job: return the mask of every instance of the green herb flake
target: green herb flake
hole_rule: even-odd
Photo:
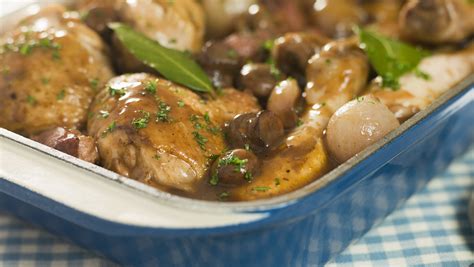
[[[232,59],[234,59],[238,58],[238,54],[236,50],[232,49],[229,49],[227,52],[227,56]]]
[[[382,85],[385,87],[395,89],[393,90],[399,89],[400,85],[398,81],[401,76],[415,69],[423,58],[430,55],[430,52],[424,50],[396,40],[385,37],[374,32],[359,28],[358,31],[360,42],[360,47],[365,50],[372,65],[376,71],[383,79]]]
[[[298,127],[302,126],[304,124],[303,120],[299,119],[298,118],[296,125]]]
[[[186,106],[185,105],[184,101],[180,100],[177,102],[178,107],[182,108],[182,107]]]
[[[121,97],[125,95],[126,93],[126,89],[124,88],[115,88],[111,86],[108,87],[109,95],[112,96],[117,96]]]
[[[141,117],[138,118],[134,118],[131,123],[132,123],[133,127],[138,130],[139,129],[141,129],[146,128],[149,122],[150,118],[150,113],[146,111],[140,110],[139,113],[141,113]]]
[[[21,45],[19,49],[20,54],[25,56],[31,54],[32,50],[34,46],[34,45],[29,43],[25,43]]]
[[[209,182],[209,184],[213,186],[217,186],[219,183],[219,179],[217,174],[213,174],[210,179]]]
[[[65,91],[64,89],[62,90],[56,95],[56,99],[59,100],[63,100],[65,96]]]
[[[154,95],[155,93],[156,95],[157,85],[157,81],[155,80],[150,80],[152,81],[148,81],[145,87],[145,90],[149,93]]]
[[[156,115],[156,122],[171,122],[171,118],[170,118],[169,114],[171,111],[171,107],[163,101],[159,100],[158,105],[158,111]]]
[[[263,43],[262,48],[267,51],[270,52],[273,50],[275,43],[276,42],[272,39],[268,39],[270,40],[267,40]]]
[[[195,140],[198,144],[201,149],[202,150],[206,150],[206,144],[208,141],[209,140],[198,132],[197,131],[193,131],[192,133],[194,137]]]
[[[224,201],[228,199],[230,197],[230,193],[226,191],[224,192],[223,192],[219,194],[218,193],[218,197],[220,201]]]
[[[280,179],[281,178],[275,178],[274,182],[275,180],[275,186],[279,186],[281,184]]]
[[[95,78],[90,80],[89,79],[89,83],[91,87],[93,90],[97,90],[99,83],[99,79]]]
[[[257,192],[266,192],[272,189],[270,188],[272,187],[264,186],[258,186],[253,188],[252,187],[252,191]]]
[[[41,79],[41,83],[44,85],[45,85],[49,84],[50,80],[50,79],[46,77],[42,77]]]
[[[116,122],[114,121],[106,128],[107,129],[103,131],[101,135],[101,137],[105,137],[108,134],[112,132],[116,129]]]
[[[30,95],[28,95],[27,98],[27,102],[31,105],[36,105],[37,103],[37,102],[36,98]]]

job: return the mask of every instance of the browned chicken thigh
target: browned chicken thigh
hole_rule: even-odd
[[[474,33],[474,6],[471,1],[463,0],[409,0],[406,4],[400,14],[400,29],[404,37],[412,41],[423,42],[431,44],[454,43],[461,41]]]
[[[113,75],[106,55],[106,48],[97,34],[87,27],[80,21],[70,16],[62,6],[51,6],[44,9],[34,16],[26,19],[14,30],[1,37],[0,42],[0,70],[0,126],[25,135],[31,135],[53,127],[60,126],[75,129],[79,129],[85,126],[89,107],[95,94],[95,89],[100,86]]]
[[[226,89],[217,99],[206,101],[191,91],[168,81],[148,74],[134,74],[120,76],[111,80],[106,88],[99,93],[91,109],[93,113],[88,126],[89,134],[96,138],[102,162],[105,167],[121,174],[155,186],[193,192],[198,182],[205,178],[212,157],[223,152],[226,147],[221,129],[225,122],[242,112],[251,112],[260,110],[255,97],[232,89]]]
[[[107,37],[110,33],[108,29],[107,24],[114,21],[119,21],[129,25],[137,31],[158,42],[164,46],[182,51],[196,52],[202,48],[205,28],[204,12],[200,4],[193,0],[182,0],[178,1],[160,0],[137,0],[133,1],[117,0],[80,0],[78,6],[79,10],[84,15],[84,19],[87,24],[98,32]],[[137,60],[123,47],[119,41],[114,38],[113,42],[116,64],[118,69],[124,72],[137,72],[148,70],[142,63]]]

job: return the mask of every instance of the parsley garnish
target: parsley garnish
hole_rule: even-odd
[[[65,96],[65,91],[64,89],[62,90],[57,94],[56,99],[59,100],[63,100]]]
[[[37,102],[36,98],[30,95],[28,95],[27,98],[27,102],[31,105],[35,105]]]
[[[266,192],[272,189],[270,188],[272,187],[264,186],[258,186],[253,188],[252,187],[252,191],[257,192]]]
[[[114,121],[106,128],[107,129],[103,131],[101,136],[104,137],[109,133],[113,132],[115,130],[116,126],[116,122]]]
[[[208,141],[208,139],[200,134],[199,132],[195,131],[192,132],[195,140],[198,144],[201,149],[202,150],[206,150],[206,148],[205,146]]]
[[[140,129],[146,128],[149,122],[150,117],[150,113],[146,111],[140,110],[139,112],[143,115],[139,118],[136,118],[132,120],[132,124],[137,130]]]
[[[158,111],[156,115],[156,121],[159,122],[170,122],[171,120],[169,116],[169,114],[171,111],[171,107],[168,105],[163,101],[159,100],[158,107]]]
[[[145,90],[149,93],[154,95],[156,92],[157,88],[157,84],[156,80],[151,80],[153,81],[148,81],[148,82],[145,87]]]
[[[125,95],[126,93],[126,89],[124,88],[120,88],[120,89],[112,87],[113,86],[109,86],[108,88],[109,92],[109,95],[112,96],[117,96],[121,97]]]

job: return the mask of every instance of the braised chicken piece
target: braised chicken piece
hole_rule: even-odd
[[[329,158],[323,140],[323,132],[332,114],[343,105],[359,94],[367,84],[369,65],[365,54],[357,46],[357,42],[342,40],[328,44],[318,53],[311,58],[307,69],[308,85],[306,89],[306,100],[307,104],[299,126],[289,133],[278,148],[268,157],[263,159],[260,174],[254,177],[253,181],[231,191],[231,200],[248,200],[266,198],[290,192],[307,184],[317,177],[328,171],[329,165]]]
[[[86,123],[89,105],[94,97],[96,88],[100,87],[113,75],[107,56],[107,50],[99,36],[87,27],[79,20],[70,16],[62,6],[51,6],[40,11],[37,15],[24,19],[20,25],[0,38],[0,63],[2,71],[0,79],[0,126],[25,135],[31,135],[58,126],[74,129],[82,129]]]
[[[423,59],[420,63],[417,70],[403,75],[400,79],[400,87],[397,91],[390,88],[384,88],[381,84],[379,79],[374,80],[370,88],[370,92],[384,103],[396,116],[400,122],[403,122],[411,117],[419,111],[426,108],[430,104],[439,96],[460,82],[468,76],[474,73],[474,45],[462,50],[457,52],[436,54]]]
[[[37,135],[31,137],[31,139],[48,146],[88,162],[95,163],[98,161],[98,151],[93,138],[82,134],[76,130],[72,130],[60,127],[57,127],[52,129],[47,130]]]
[[[96,138],[103,165],[107,168],[129,177],[158,187],[190,192],[196,191],[196,184],[204,179],[213,155],[219,155],[226,147],[221,129],[225,123],[241,112],[254,112],[260,109],[255,98],[248,94],[231,89],[225,89],[217,99],[205,100],[189,90],[165,80],[146,74],[133,74],[116,77],[99,93],[91,108],[93,115],[89,121],[88,133]]]
[[[182,0],[178,1],[160,0],[138,0],[134,1],[118,0],[81,0],[78,5],[79,10],[84,14],[86,23],[91,27],[101,33],[108,32],[104,25],[112,21],[119,21],[127,24],[148,37],[159,42],[163,46],[183,51],[187,51],[196,52],[200,50],[203,42],[205,27],[204,13],[200,4],[193,0]],[[137,61],[133,56],[121,47],[119,42],[114,41],[114,52],[119,55],[114,57],[120,59],[116,66],[123,72],[132,72],[145,70],[142,64]]]
[[[461,0],[409,0],[406,4],[400,14],[400,28],[404,37],[410,40],[431,44],[450,43],[456,43],[461,41],[474,34],[474,6],[471,1]]]

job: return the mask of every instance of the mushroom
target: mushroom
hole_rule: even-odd
[[[274,88],[278,82],[278,77],[270,65],[266,64],[249,63],[249,64],[244,65],[240,73],[239,82],[240,86],[244,89],[249,90],[257,97],[261,99],[266,99],[271,93]]]
[[[246,147],[259,154],[265,153],[277,147],[283,138],[284,134],[284,129],[283,124],[279,118],[272,111],[262,111],[258,113],[247,113],[236,116],[226,127],[226,135],[229,145],[234,148],[242,148]]]
[[[308,60],[321,49],[322,46],[329,42],[329,39],[319,34],[311,33],[289,33],[276,39],[274,43],[274,47],[272,50],[272,56],[275,60],[276,65],[285,73],[291,76],[299,78],[300,77],[304,77],[306,68],[308,64]]]
[[[211,169],[211,179],[210,181],[211,185],[238,186],[251,181],[253,177],[258,171],[260,163],[258,158],[251,151],[243,149],[235,149],[225,153],[214,162]]]
[[[298,117],[295,108],[301,96],[301,91],[296,80],[291,78],[290,78],[281,82],[275,87],[270,96],[268,101],[267,108],[270,112],[271,111],[277,115],[283,123],[285,129],[290,129],[296,126]]]
[[[233,87],[234,77],[236,77],[241,66],[241,58],[232,47],[223,42],[216,42],[210,41],[206,43],[201,52],[197,57],[198,61],[210,77],[214,85],[218,88],[224,88]]]
[[[326,141],[329,152],[336,161],[340,163],[344,162],[367,147],[376,142],[400,125],[396,117],[388,108],[372,95],[366,95],[349,102],[340,108],[331,118],[327,127],[326,136]]]

